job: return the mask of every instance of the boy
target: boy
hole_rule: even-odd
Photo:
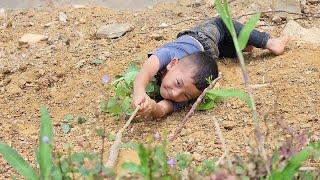
[[[196,27],[179,33],[175,41],[165,44],[149,55],[148,59],[143,65],[135,80],[134,85],[133,102],[134,106],[140,105],[139,114],[147,116],[152,116],[158,118],[177,110],[183,106],[189,100],[197,98],[205,88],[209,85],[206,79],[211,76],[214,80],[218,75],[218,68],[215,61],[219,57],[236,57],[236,53],[231,36],[221,18],[213,18]],[[282,54],[286,45],[290,37],[276,38],[270,38],[267,33],[254,30],[250,35],[248,42],[248,47],[253,46],[259,48],[264,48],[270,50],[273,54],[278,55]],[[160,94],[163,100],[157,102],[152,99],[146,94],[145,89],[148,83],[155,75],[158,79],[160,87]],[[237,21],[233,21],[238,36],[243,25]]]

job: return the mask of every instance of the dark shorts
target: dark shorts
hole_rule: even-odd
[[[188,35],[193,37],[199,41],[203,46],[204,50],[214,57],[229,57],[233,58],[236,57],[236,51],[233,42],[232,37],[227,28],[224,24],[221,18],[212,18],[207,20],[193,28],[180,32],[177,37],[184,35]],[[269,38],[270,37],[268,33],[262,32],[253,29],[249,37],[248,44],[258,48],[265,48],[266,45]],[[237,21],[233,21],[233,22],[237,35],[239,34],[243,26],[244,25]]]

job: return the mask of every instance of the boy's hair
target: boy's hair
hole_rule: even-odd
[[[194,81],[193,85],[194,84],[198,90],[202,91],[207,87],[209,86],[209,82],[206,80],[211,77],[213,81],[214,79],[218,78],[218,67],[216,62],[216,58],[212,56],[209,53],[201,51],[192,54],[185,57],[187,62],[190,62],[195,67],[193,79]]]

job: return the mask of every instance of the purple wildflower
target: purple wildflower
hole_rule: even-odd
[[[44,136],[42,139],[43,142],[47,144],[49,144],[49,137],[48,136]]]
[[[175,166],[176,162],[173,158],[169,158],[171,159],[167,160],[167,164],[172,168]]]
[[[159,132],[156,132],[154,135],[154,139],[158,141],[160,141],[161,137]]]
[[[103,84],[107,84],[110,80],[110,76],[106,74],[102,77],[102,82]]]

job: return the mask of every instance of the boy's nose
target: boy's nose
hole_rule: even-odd
[[[182,93],[182,89],[179,89],[177,88],[173,90],[172,93],[172,97],[174,98],[178,98]]]

